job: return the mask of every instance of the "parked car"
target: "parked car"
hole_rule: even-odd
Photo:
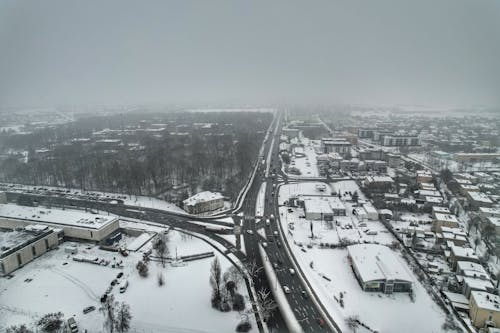
[[[120,293],[124,293],[128,287],[128,280],[124,280],[120,285]]]
[[[69,328],[71,333],[75,333],[78,332],[78,327],[74,318],[72,317],[71,317],[67,320],[68,328]]]
[[[96,309],[95,306],[89,306],[83,309],[83,313],[86,314],[91,312],[95,310]]]
[[[292,268],[290,268],[289,271],[291,275],[295,275],[295,270]]]
[[[283,286],[283,289],[286,294],[289,294],[291,291],[288,286],[284,285],[286,286]]]
[[[119,272],[117,275],[117,279],[121,278],[123,276],[123,272]]]

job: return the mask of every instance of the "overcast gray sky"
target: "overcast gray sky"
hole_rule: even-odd
[[[258,1],[167,1],[89,0],[81,1],[59,0],[0,0],[0,106],[107,103],[114,104],[141,103],[268,103],[272,102],[398,104],[420,104],[440,106],[500,105],[500,0],[474,0]]]

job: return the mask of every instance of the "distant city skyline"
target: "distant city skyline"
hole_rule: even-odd
[[[500,2],[492,0],[478,1],[456,0],[430,1],[402,1],[398,0],[364,1],[271,2],[217,1],[204,2],[186,1],[77,1],[50,0],[41,2],[1,0],[0,5],[0,107],[111,104],[272,105],[281,103],[323,105],[329,104],[420,105],[440,107],[500,107]]]

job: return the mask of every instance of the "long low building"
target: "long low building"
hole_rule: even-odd
[[[23,266],[59,244],[59,238],[58,234],[55,230],[44,225],[29,225],[24,228],[10,229],[0,228],[0,275],[6,275]]]
[[[63,230],[65,238],[70,239],[100,242],[119,230],[119,219],[115,216],[109,216],[94,214],[73,210],[66,210],[50,208],[21,206],[13,204],[0,204],[0,228],[13,229],[33,224],[43,224],[55,228],[59,228]]]
[[[347,247],[350,262],[356,277],[361,286],[364,291],[380,291],[389,294],[395,292],[409,292],[412,288],[413,279],[407,269],[397,258],[395,254],[386,246],[374,244],[358,244]]]
[[[217,192],[204,191],[194,195],[183,201],[183,207],[185,211],[191,214],[198,214],[213,211],[224,207],[224,198],[222,194]]]

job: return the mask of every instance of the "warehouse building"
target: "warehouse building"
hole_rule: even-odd
[[[50,208],[20,206],[13,204],[0,204],[0,227],[9,229],[22,228],[33,223],[46,225],[53,228],[59,228],[63,230],[65,239],[78,240],[82,240],[96,242],[100,242],[119,230],[119,219],[114,216],[107,216],[89,213],[73,210],[65,210]]]
[[[299,203],[303,206],[305,214],[306,219],[313,220],[325,220],[332,221],[334,218],[334,216],[346,216],[346,210],[344,205],[341,200],[337,197],[331,196],[300,196],[298,199]]]
[[[348,256],[355,275],[361,287],[365,291],[380,291],[389,294],[396,292],[409,292],[412,288],[412,278],[403,264],[399,261],[394,253],[386,246],[374,244],[359,244],[346,247],[348,250]]]
[[[7,275],[45,253],[59,244],[59,239],[58,234],[55,230],[44,225],[27,225],[25,228],[7,229],[2,226],[0,230],[0,275]]]

